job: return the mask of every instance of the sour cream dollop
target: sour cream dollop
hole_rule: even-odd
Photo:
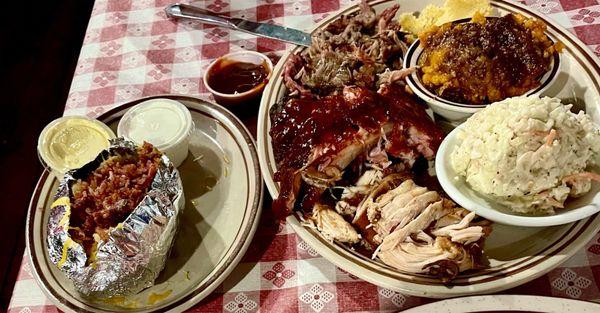
[[[180,102],[169,99],[160,98],[145,101],[136,105],[127,111],[119,123],[117,131],[118,136],[122,136],[135,142],[136,144],[141,145],[146,141],[154,145],[157,149],[166,154],[175,166],[179,166],[188,155],[189,137],[194,126],[190,111]]]

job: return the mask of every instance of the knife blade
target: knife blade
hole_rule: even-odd
[[[224,27],[248,33],[259,36],[273,39],[309,47],[311,44],[311,34],[295,29],[277,25],[255,22],[237,18],[231,18],[195,6],[176,3],[166,7],[165,12],[168,17],[189,19],[199,21],[203,23]]]

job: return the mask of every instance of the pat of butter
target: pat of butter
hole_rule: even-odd
[[[446,0],[443,6],[439,7],[431,4],[426,6],[420,13],[418,18],[411,13],[404,13],[399,18],[399,23],[404,31],[417,35],[434,25],[438,26],[445,23],[466,18],[471,18],[476,12],[480,12],[485,16],[492,14],[492,8],[489,0]]]
[[[95,158],[102,150],[109,147],[109,139],[116,137],[111,129],[102,123],[96,120],[84,117],[76,116],[70,116],[57,119],[46,126],[40,135],[38,142],[38,152],[43,161],[58,175],[64,174],[67,170],[78,168],[84,165]]]

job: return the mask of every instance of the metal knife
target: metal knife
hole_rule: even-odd
[[[271,24],[259,23],[237,18],[231,18],[194,6],[176,3],[166,7],[165,11],[168,17],[185,18],[199,21],[203,23],[224,27],[260,36],[291,43],[307,47],[311,45],[311,38],[310,34],[299,30]]]

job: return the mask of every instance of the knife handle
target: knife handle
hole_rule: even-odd
[[[183,4],[176,3],[166,7],[165,12],[168,17],[172,17],[185,18],[199,21],[208,24],[230,28],[237,29],[237,27],[233,20],[226,17],[221,16],[216,13],[194,6]]]

